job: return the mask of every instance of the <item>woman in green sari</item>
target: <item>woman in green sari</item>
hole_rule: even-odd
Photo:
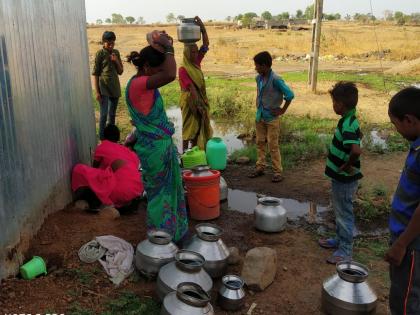
[[[131,118],[135,125],[137,141],[134,147],[141,161],[142,169],[142,177],[148,199],[147,212],[147,225],[148,229],[162,228],[172,233],[174,242],[180,241],[186,234],[188,227],[188,222],[181,176],[181,172],[177,156],[177,150],[172,140],[172,136],[174,132],[174,126],[169,120],[164,109],[163,100],[159,92],[158,88],[172,82],[176,77],[176,63],[174,57],[174,51],[171,38],[162,32],[159,37],[154,40],[154,45],[145,47],[139,52],[132,52],[127,59],[137,67],[137,74],[131,78],[127,85],[126,92],[126,100]]]
[[[188,149],[189,143],[193,146],[197,145],[204,150],[207,142],[212,136],[212,129],[210,125],[209,108],[204,77],[201,67],[201,62],[208,50],[209,44],[208,36],[204,25],[199,17],[195,17],[196,24],[200,26],[203,40],[203,44],[199,49],[195,43],[189,44],[185,44],[184,48],[182,65],[179,69],[179,79],[181,90],[180,105],[182,113],[183,125],[182,133],[183,141],[183,150]]]

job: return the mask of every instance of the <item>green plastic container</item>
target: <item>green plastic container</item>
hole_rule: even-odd
[[[217,137],[215,137],[208,140],[206,147],[206,155],[208,164],[212,170],[223,170],[226,168],[227,160],[227,149],[226,145],[221,138]]]
[[[185,152],[182,156],[183,168],[193,168],[194,166],[203,165],[207,165],[206,154],[203,150],[200,150],[198,146],[196,146]]]
[[[40,257],[38,256],[33,256],[33,258],[29,261],[20,267],[20,272],[23,278],[23,279],[30,280],[42,274],[47,275],[47,270],[45,261]]]

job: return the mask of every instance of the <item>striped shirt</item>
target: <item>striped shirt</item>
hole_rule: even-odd
[[[361,137],[361,133],[359,123],[355,115],[357,110],[355,108],[350,110],[340,119],[336,128],[332,142],[329,148],[329,152],[326,164],[325,175],[334,180],[345,183],[349,183],[362,178],[363,176],[360,170],[360,158],[352,165],[353,170],[351,174],[344,171],[340,171],[340,167],[349,161],[352,143],[360,145]]]
[[[395,240],[406,228],[420,202],[420,138],[419,138],[411,144],[409,153],[406,160],[404,169],[401,175],[392,203],[392,208],[389,221],[389,225],[392,237]],[[415,243],[420,246],[420,238]]]

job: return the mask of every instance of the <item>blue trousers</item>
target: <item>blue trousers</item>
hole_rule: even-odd
[[[107,118],[109,124],[115,124],[116,111],[118,103],[119,97],[115,97],[103,96],[102,94],[102,99],[100,105],[100,111],[99,130],[99,134],[100,140],[104,140],[104,130],[107,123]]]
[[[353,241],[354,218],[353,209],[353,199],[358,187],[358,180],[348,183],[343,183],[332,179],[332,202],[336,220],[336,238],[338,242],[338,250],[342,252],[345,256],[352,257]]]

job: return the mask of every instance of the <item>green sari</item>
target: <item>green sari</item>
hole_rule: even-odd
[[[166,230],[172,234],[174,241],[180,240],[188,230],[188,223],[183,186],[182,187],[181,171],[177,156],[177,150],[172,140],[172,136],[175,130],[173,125],[167,117],[163,104],[163,100],[158,89],[155,89],[154,98],[154,104],[149,114],[144,115],[136,110],[133,106],[129,96],[129,90],[131,81],[137,79],[134,77],[129,80],[126,89],[126,100],[129,112],[137,130],[136,129],[137,142],[134,148],[140,159],[142,167],[142,177],[148,200],[147,211],[147,229],[154,229],[158,228]]]

